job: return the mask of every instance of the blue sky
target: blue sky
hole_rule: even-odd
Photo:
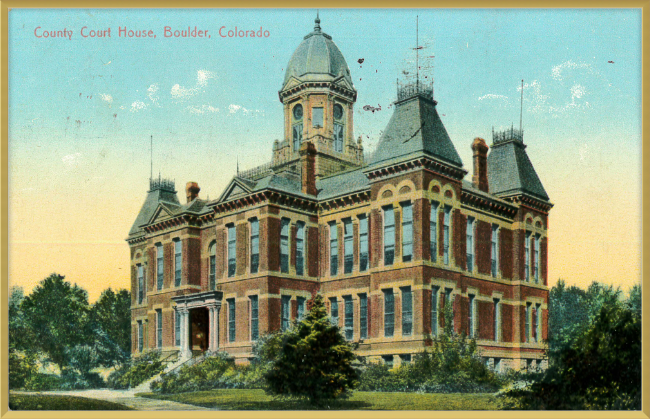
[[[243,170],[269,161],[273,140],[283,138],[283,111],[277,95],[291,54],[314,25],[315,10],[60,10],[14,9],[9,14],[9,81],[10,239],[18,243],[105,243],[120,246],[146,194],[150,167],[149,138],[154,137],[154,172],[175,179],[179,190],[190,179],[202,185],[201,196],[217,197],[234,174],[237,157]],[[525,82],[523,116],[527,151],[556,207],[551,213],[552,239],[563,245],[551,259],[551,277],[566,275],[613,281],[614,272],[604,272],[590,265],[595,254],[580,249],[598,242],[597,256],[632,258],[639,265],[640,222],[641,118],[641,10],[473,10],[469,9],[417,10],[320,10],[322,30],[331,35],[348,62],[358,95],[354,118],[356,136],[362,135],[367,150],[372,150],[391,115],[397,77],[404,81],[414,68],[415,22],[418,14],[423,75],[434,78],[439,113],[467,169],[471,172],[471,141],[478,135],[491,142],[491,129],[519,124],[521,79]],[[605,239],[575,226],[576,200],[586,223],[621,218],[616,208],[625,208],[625,220],[608,224]],[[211,39],[164,39],[163,26],[179,29],[196,26],[212,33]],[[269,30],[269,38],[220,38],[217,33],[220,27]],[[116,37],[118,27],[155,30],[157,39],[127,39]],[[72,39],[37,39],[33,32],[38,25],[47,30],[73,30]],[[112,28],[110,39],[83,39],[78,32],[84,25],[91,29]],[[374,113],[361,110],[364,105],[381,106],[382,110]],[[604,196],[618,193],[618,206]],[[102,211],[87,211],[101,204]]]

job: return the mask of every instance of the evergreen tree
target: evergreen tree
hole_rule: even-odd
[[[272,366],[265,374],[269,392],[276,395],[308,398],[312,404],[319,405],[324,401],[348,396],[350,390],[358,385],[358,375],[352,364],[356,359],[351,346],[343,337],[338,326],[331,323],[327,315],[322,296],[318,295],[314,298],[312,306],[305,318],[283,333],[282,344],[279,354]]]

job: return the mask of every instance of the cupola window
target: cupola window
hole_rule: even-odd
[[[292,128],[293,140],[293,147],[294,151],[298,151],[302,141],[303,127],[302,117],[303,119],[303,108],[301,104],[297,104],[293,109],[293,113],[294,123]]]
[[[312,109],[312,126],[316,128],[322,128],[324,124],[323,120],[323,108],[321,107],[316,107]]]

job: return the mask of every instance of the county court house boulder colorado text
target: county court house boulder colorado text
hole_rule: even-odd
[[[324,296],[332,320],[338,323],[347,340],[358,342],[357,355],[394,365],[409,361],[431,343],[431,337],[443,331],[443,307],[451,305],[453,330],[475,337],[484,359],[496,370],[543,365],[548,318],[547,256],[548,215],[552,206],[527,154],[522,132],[515,129],[494,133],[490,147],[480,137],[459,145],[473,149],[473,175],[471,180],[437,112],[432,87],[419,81],[399,86],[392,116],[372,154],[365,156],[361,138],[354,139],[353,112],[357,95],[346,60],[330,35],[322,32],[318,18],[312,32],[306,35],[289,60],[278,96],[284,110],[284,137],[273,143],[270,163],[235,175],[217,200],[201,200],[197,183],[186,183],[186,203],[179,202],[174,183],[160,178],[150,180],[150,190],[129,234],[132,300],[132,351],[135,356],[153,349],[182,359],[205,352],[225,351],[241,363],[250,359],[254,342],[268,332],[286,329],[306,312],[309,300],[318,292]]]

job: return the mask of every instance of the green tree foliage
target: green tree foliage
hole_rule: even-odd
[[[24,296],[22,287],[12,287],[10,291],[9,305],[9,384],[12,389],[19,388],[23,388],[31,376],[37,374],[37,354],[32,348],[30,344],[32,340],[33,336],[25,321],[25,318],[21,306]]]
[[[583,328],[576,327],[576,334],[568,337],[565,344],[550,353],[549,367],[538,380],[527,387],[507,392],[504,398],[504,407],[518,409],[557,409],[561,410],[578,409],[612,409],[617,410],[641,408],[641,322],[640,311],[633,309],[636,297],[633,293],[627,301],[620,301],[620,290],[594,283],[586,291],[585,296],[590,302],[586,307],[589,319]],[[598,310],[595,314],[588,312]]]
[[[343,337],[338,326],[332,324],[328,318],[322,296],[317,294],[310,310],[303,320],[299,322],[282,334],[282,342],[280,351],[272,366],[265,375],[269,393],[282,396],[307,398],[313,404],[318,405],[325,401],[347,396],[358,383],[358,375],[352,364],[356,359],[351,346]]]
[[[76,284],[72,285],[64,280],[63,276],[53,273],[39,284],[29,296],[25,297],[21,304],[26,323],[35,336],[30,345],[46,354],[52,362],[56,363],[62,371],[69,364],[66,349],[86,342],[87,334],[87,324],[89,309],[87,292]]]
[[[131,316],[130,309],[131,299],[130,292],[123,289],[116,292],[109,288],[104,290],[91,309],[89,318],[91,331],[94,342],[93,348],[97,355],[97,363],[108,367],[120,365],[129,359],[131,342]]]

